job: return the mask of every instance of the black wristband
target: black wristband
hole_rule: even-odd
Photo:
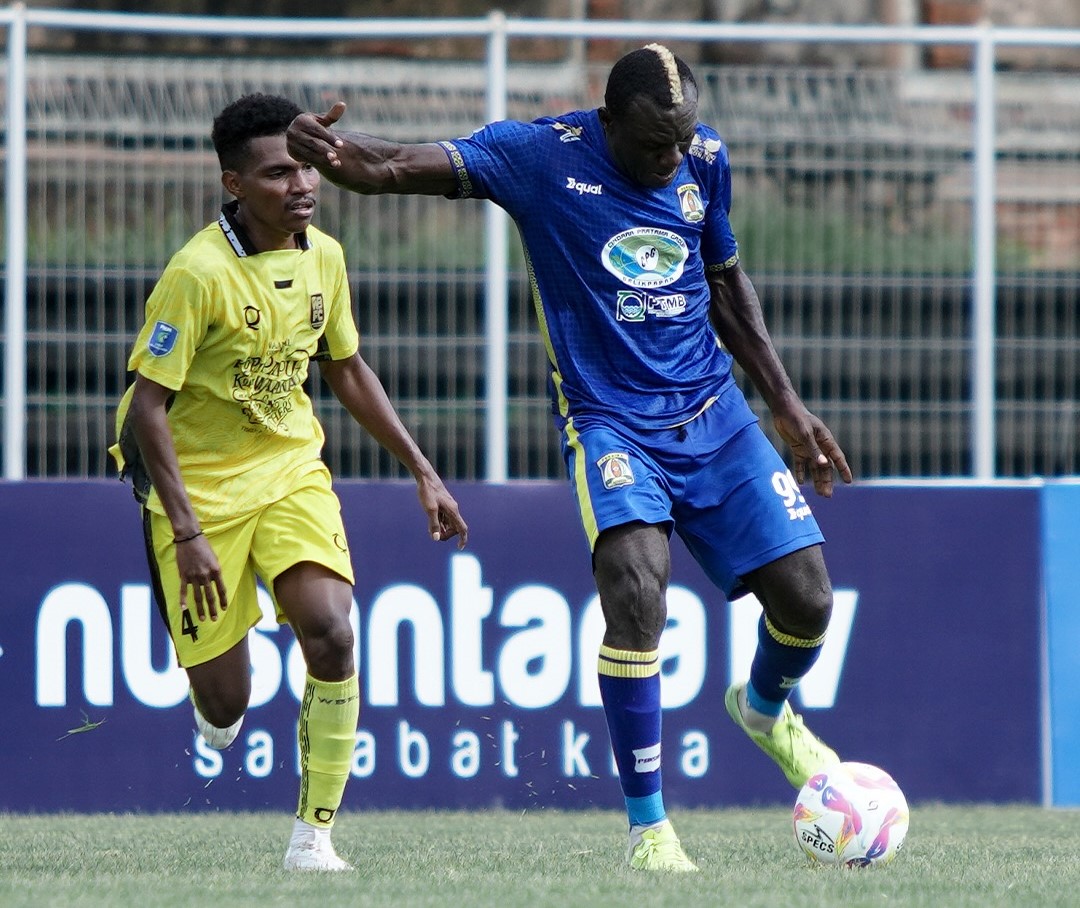
[[[203,531],[199,529],[199,531],[188,536],[184,537],[174,537],[172,541],[176,544],[187,542],[193,540],[198,537],[203,535]]]

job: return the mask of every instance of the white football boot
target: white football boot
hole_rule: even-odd
[[[243,715],[234,723],[226,728],[220,728],[209,723],[201,714],[195,700],[193,691],[189,690],[189,699],[192,704],[195,721],[199,733],[210,747],[217,750],[223,750],[230,746],[238,735],[243,722]]]
[[[291,838],[283,862],[284,868],[289,871],[316,871],[337,872],[354,870],[352,866],[337,855],[330,839],[331,829],[316,827],[298,818],[295,822]]]

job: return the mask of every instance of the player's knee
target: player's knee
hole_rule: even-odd
[[[351,675],[354,670],[354,637],[351,626],[347,620],[326,625],[314,631],[304,632],[301,644],[309,674],[322,680],[341,680]]]
[[[831,619],[832,607],[832,593],[831,586],[826,578],[824,583],[802,588],[792,597],[789,608],[784,609],[780,619],[784,632],[803,639],[813,640],[825,634]]]
[[[234,688],[225,688],[196,692],[197,708],[206,721],[217,728],[228,728],[243,716],[247,708],[250,695],[250,686],[239,685]]]
[[[807,597],[803,607],[803,619],[805,623],[804,636],[808,639],[813,639],[819,637],[825,633],[831,620],[832,606],[832,596],[831,587],[821,591],[817,591],[812,595]]]

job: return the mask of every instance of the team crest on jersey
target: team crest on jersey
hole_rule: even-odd
[[[323,295],[320,293],[310,295],[310,324],[313,329],[317,329],[323,326],[325,319],[325,310],[324,306]]]
[[[602,263],[607,270],[625,284],[637,288],[654,288],[668,285],[676,281],[682,274],[688,255],[688,247],[682,237],[670,231],[652,227],[635,227],[615,235],[606,242],[601,252]]]
[[[178,328],[166,322],[158,320],[156,323],[147,343],[148,350],[154,357],[161,357],[167,355],[173,350],[179,334]]]
[[[551,127],[559,133],[560,142],[565,143],[580,141],[583,133],[583,127],[578,127],[570,126],[564,123],[556,122]]]
[[[704,206],[701,199],[699,187],[695,184],[689,183],[677,187],[677,191],[683,216],[685,220],[692,223],[702,220],[705,214]]]
[[[632,484],[635,480],[629,461],[629,455],[623,452],[613,452],[605,455],[597,461],[597,465],[600,469],[603,483],[606,489],[613,489]]]

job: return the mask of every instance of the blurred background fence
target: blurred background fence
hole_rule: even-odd
[[[733,221],[746,267],[758,287],[774,340],[804,400],[834,429],[859,478],[1080,475],[1080,79],[1076,72],[995,71],[993,53],[1000,43],[1062,46],[1080,54],[1080,32],[978,28],[832,28],[590,23],[504,19],[356,22],[203,19],[0,10],[7,37],[5,156],[4,464],[6,478],[112,476],[105,451],[145,298],[171,253],[215,215],[224,198],[208,133],[213,116],[236,95],[255,90],[284,94],[310,110],[347,100],[345,127],[407,141],[454,138],[500,116],[522,119],[600,104],[609,62],[594,63],[575,50],[576,37],[793,42],[820,40],[973,48],[970,69],[930,70],[915,64],[822,67],[693,63],[701,88],[701,119],[717,128],[730,146],[734,185]],[[445,477],[460,480],[563,476],[546,393],[547,368],[513,226],[483,202],[401,197],[360,198],[325,184],[316,222],[345,245],[365,353],[408,425]],[[479,39],[475,60],[401,60],[391,54],[273,57],[75,54],[25,50],[27,26],[120,32],[296,36],[354,33],[422,41],[456,28]],[[340,477],[398,478],[402,471],[331,402],[315,378],[311,390],[328,433],[327,461]],[[549,63],[516,61],[513,43],[523,35],[565,38],[567,52]]]

